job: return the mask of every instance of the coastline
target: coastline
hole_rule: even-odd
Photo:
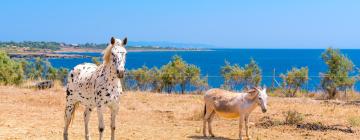
[[[29,59],[37,57],[44,58],[89,58],[92,56],[89,56],[81,54],[70,54],[73,53],[100,53],[104,50],[100,49],[85,49],[81,48],[77,49],[73,48],[65,48],[67,49],[63,49],[56,51],[46,52],[48,51],[30,52],[8,52],[8,54],[10,57],[11,58],[22,58]],[[206,49],[129,49],[128,52],[175,52],[182,52],[201,51],[214,51],[216,50]]]

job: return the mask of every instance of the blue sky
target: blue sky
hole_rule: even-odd
[[[0,5],[0,41],[21,41],[25,40],[44,41],[59,41],[71,43],[79,43],[90,42],[101,43],[108,42],[110,36],[122,37],[127,36],[130,41],[166,41],[184,43],[201,43],[214,45],[219,47],[242,48],[324,48],[331,46],[338,48],[360,48],[360,1],[352,0],[238,0],[231,1],[209,0],[180,0],[176,1],[164,0],[146,0],[142,1],[134,0],[122,1],[100,0],[64,0],[60,1],[44,0],[1,0]]]

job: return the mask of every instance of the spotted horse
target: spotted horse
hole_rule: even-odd
[[[65,125],[63,134],[64,140],[68,140],[68,129],[70,124],[74,117],[75,110],[80,103],[85,106],[84,116],[85,130],[85,139],[88,140],[90,139],[88,124],[92,110],[96,107],[98,117],[99,125],[98,127],[100,135],[99,140],[103,139],[104,128],[103,111],[104,107],[109,107],[111,111],[111,139],[115,140],[115,119],[119,109],[119,95],[123,93],[120,79],[124,77],[125,71],[126,51],[125,47],[127,43],[127,37],[122,40],[112,37],[108,46],[103,52],[103,62],[100,66],[90,63],[79,64],[69,73],[66,94],[65,121]]]

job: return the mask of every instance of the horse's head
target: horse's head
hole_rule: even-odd
[[[123,78],[125,74],[125,68],[126,56],[127,52],[125,48],[125,47],[127,43],[127,38],[125,38],[122,40],[112,37],[110,41],[109,47],[105,50],[104,55],[104,62],[109,65],[113,65],[115,69],[116,74],[118,78]]]
[[[266,88],[261,89],[257,88],[254,88],[259,92],[258,94],[256,98],[257,98],[256,100],[259,105],[261,108],[263,113],[265,113],[267,110],[267,97],[268,97],[266,92]]]

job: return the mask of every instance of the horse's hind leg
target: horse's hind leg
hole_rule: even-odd
[[[90,136],[88,128],[88,123],[90,118],[91,112],[92,111],[91,108],[87,107],[86,106],[84,113],[84,117],[85,131],[85,139],[88,140],[90,139]]]
[[[115,132],[116,124],[115,126],[116,116],[118,112],[118,106],[114,106],[116,107],[112,107],[111,110],[111,140],[115,140]]]
[[[74,103],[70,103],[68,101],[65,109],[65,118],[64,116],[65,121],[65,125],[63,134],[64,140],[67,140],[68,138],[68,130],[70,123],[72,119],[72,114],[74,113],[75,109],[75,105]]]

